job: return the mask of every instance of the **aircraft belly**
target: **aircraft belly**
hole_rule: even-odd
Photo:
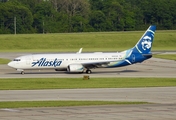
[[[120,67],[128,65],[130,65],[130,63],[124,60],[123,61],[113,62],[110,63],[110,65],[109,63],[107,67],[109,68],[116,67]]]

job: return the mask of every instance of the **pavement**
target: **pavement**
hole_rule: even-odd
[[[64,100],[90,100],[113,101],[137,101],[150,102],[154,104],[136,105],[119,105],[93,106],[71,107],[67,107],[31,108],[9,109],[0,109],[0,119],[5,120],[42,120],[49,120],[47,119],[56,120],[83,120],[81,119],[88,120],[145,120],[175,120],[176,116],[176,87],[151,87],[147,88],[124,88],[110,89],[106,88],[102,89],[73,89],[39,90],[0,90],[0,101],[25,101]],[[172,60],[166,60],[162,59],[152,58],[142,63],[120,68],[106,69],[93,69],[92,71],[93,73],[89,75],[91,80],[92,77],[118,77],[137,77],[153,77],[176,78],[176,61]],[[22,75],[18,72],[11,68],[6,65],[0,65],[0,78],[29,78],[54,77],[58,78],[63,77],[82,77],[88,74],[69,74],[65,72],[57,72],[53,70],[42,70],[26,71],[26,74]],[[12,59],[26,53],[7,53],[9,54],[0,53],[1,58],[7,58]]]

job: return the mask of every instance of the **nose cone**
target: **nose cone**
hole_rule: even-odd
[[[8,63],[8,67],[9,66],[13,68],[15,67],[15,65],[13,61],[12,61]]]

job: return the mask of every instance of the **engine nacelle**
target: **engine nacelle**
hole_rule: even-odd
[[[67,70],[69,72],[83,72],[84,71],[84,67],[80,64],[70,64],[72,65],[68,65]]]

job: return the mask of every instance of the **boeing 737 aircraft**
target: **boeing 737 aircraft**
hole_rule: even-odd
[[[12,61],[8,63],[8,67],[9,66],[16,69],[16,70],[21,72],[21,74],[24,74],[24,70],[39,69],[53,69],[57,71],[62,71],[64,70],[68,72],[74,72],[81,73],[85,72],[89,74],[91,73],[91,69],[96,68],[107,68],[120,67],[130,65],[137,63],[140,63],[152,57],[152,55],[151,50],[155,32],[156,28],[156,26],[155,25],[151,25],[146,31],[134,47],[130,49],[121,52],[103,53],[97,52],[99,53],[82,53],[82,47],[77,53],[49,54],[34,54],[18,57],[16,58]]]

